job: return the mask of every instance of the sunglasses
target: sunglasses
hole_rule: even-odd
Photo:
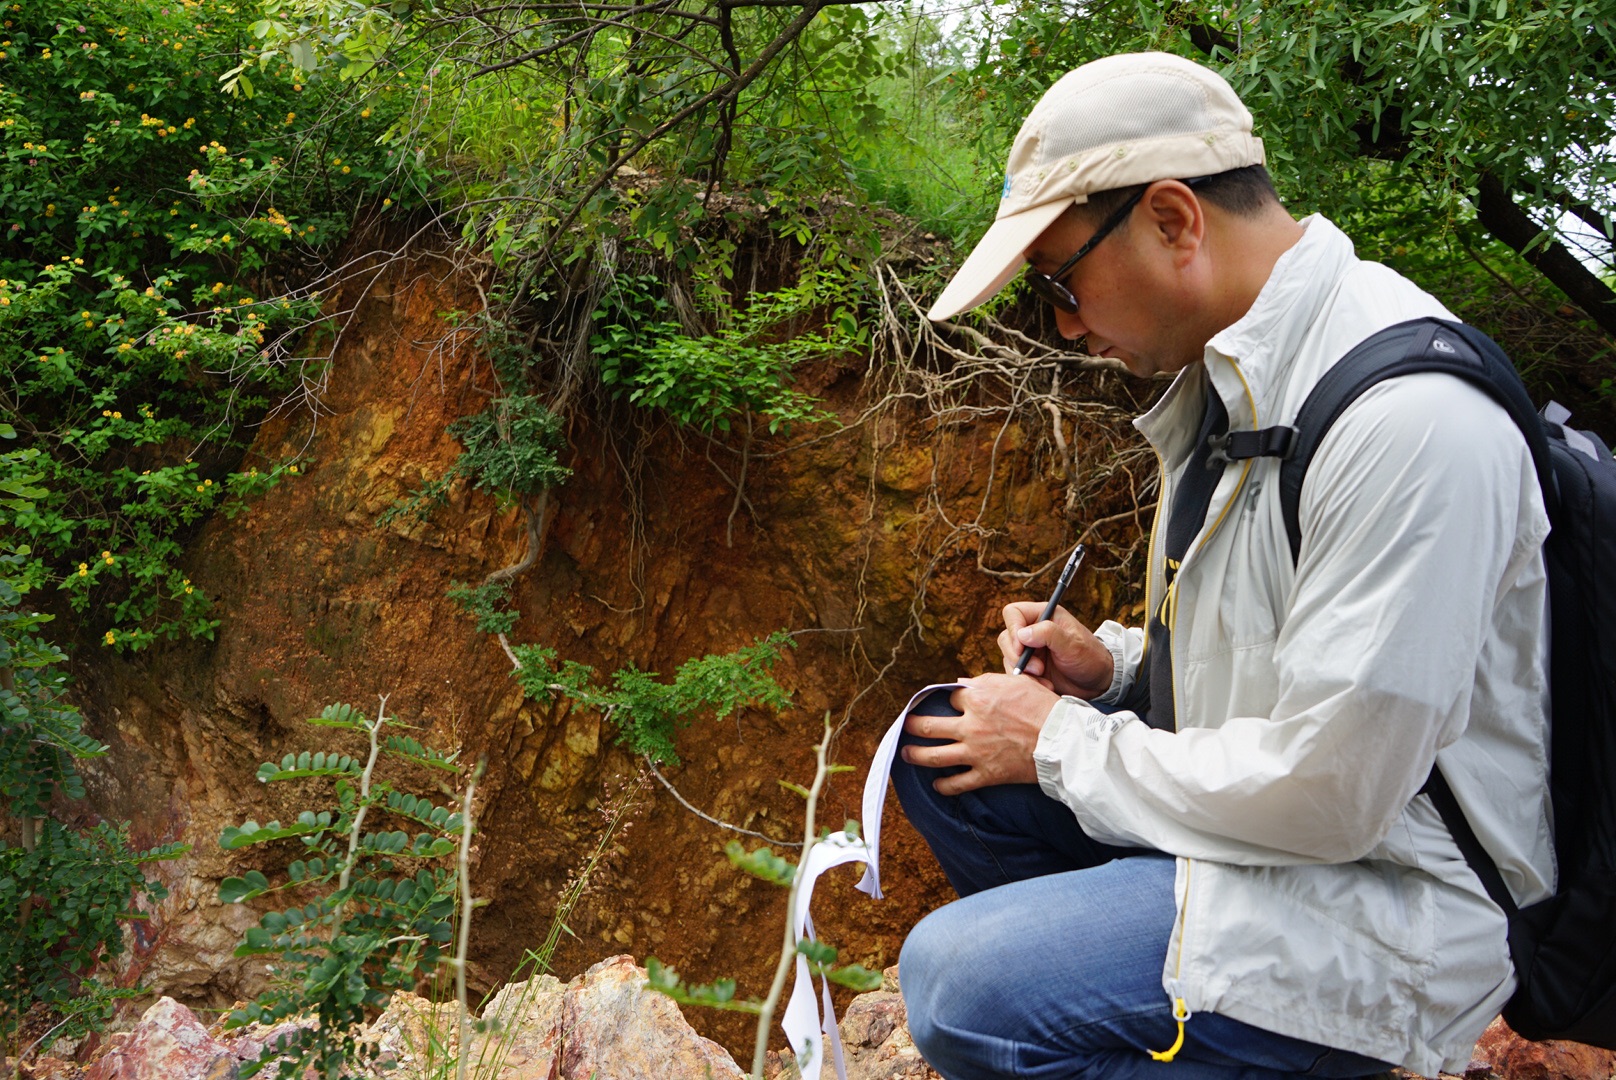
[[[1046,275],[1029,265],[1025,273],[1026,282],[1033,292],[1060,311],[1069,314],[1077,314],[1080,303],[1063,282],[1076,264],[1092,251],[1104,238],[1126,220],[1148,189],[1148,185],[1139,190],[1108,216],[1086,243],[1073,255],[1051,274]],[[1182,182],[1193,189],[1207,178],[1196,177]]]

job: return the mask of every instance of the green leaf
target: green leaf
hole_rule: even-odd
[[[725,848],[726,855],[734,866],[753,876],[778,885],[789,886],[794,878],[796,865],[787,860],[775,855],[770,847],[766,845],[748,853],[738,841],[730,841]]]
[[[239,903],[262,894],[269,888],[269,881],[260,871],[248,871],[243,877],[227,877],[220,885],[218,895],[222,903]]]
[[[338,703],[324,707],[318,717],[308,718],[306,722],[315,726],[335,727],[359,731],[367,731],[369,720],[363,712],[348,704]]]
[[[647,975],[647,988],[665,995],[682,1004],[696,1005],[726,1011],[736,1011],[757,1015],[762,1012],[763,1002],[754,1000],[735,1001],[736,985],[734,979],[719,979],[709,984],[687,985],[673,968],[665,966],[655,956],[647,956],[645,964]]]
[[[871,970],[855,964],[825,971],[824,975],[832,982],[852,989],[862,994],[880,989],[883,984],[883,976],[881,972]]]
[[[314,813],[305,810],[294,825],[284,826],[276,820],[261,826],[256,821],[248,820],[239,827],[226,827],[221,834],[220,845],[228,851],[274,840],[312,835],[330,829],[331,817],[329,812]]]

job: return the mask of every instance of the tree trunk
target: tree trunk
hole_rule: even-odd
[[[1521,255],[1580,307],[1606,332],[1616,335],[1616,293],[1557,241],[1551,238],[1540,240],[1544,232],[1514,201],[1511,194],[1494,174],[1484,171],[1479,176],[1479,192],[1476,201],[1480,223],[1495,236]]]

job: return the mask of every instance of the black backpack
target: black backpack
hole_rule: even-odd
[[[1513,1030],[1530,1039],[1565,1039],[1616,1050],[1616,461],[1595,435],[1563,426],[1569,414],[1553,403],[1540,416],[1508,357],[1486,334],[1457,323],[1427,317],[1389,327],[1360,343],[1327,371],[1299,411],[1294,426],[1233,433],[1213,439],[1215,458],[1279,457],[1282,508],[1294,561],[1300,550],[1299,502],[1308,464],[1332,424],[1361,393],[1382,380],[1425,371],[1457,375],[1486,392],[1506,410],[1525,436],[1537,468],[1552,528],[1544,547],[1549,582],[1552,720],[1550,782],[1559,876],[1556,895],[1525,908],[1517,907],[1494,862],[1479,842],[1440,771],[1434,768],[1425,787],[1470,865],[1509,920],[1509,945],[1520,983],[1503,1014]]]

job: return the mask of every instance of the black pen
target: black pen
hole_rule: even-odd
[[[1084,544],[1078,544],[1073,551],[1059,577],[1051,597],[1047,604],[1039,621],[1047,621],[1052,617],[1066,589],[1069,585],[1086,551]],[[1011,673],[1017,675],[1022,674],[1035,652],[1035,648],[1027,645]]]

